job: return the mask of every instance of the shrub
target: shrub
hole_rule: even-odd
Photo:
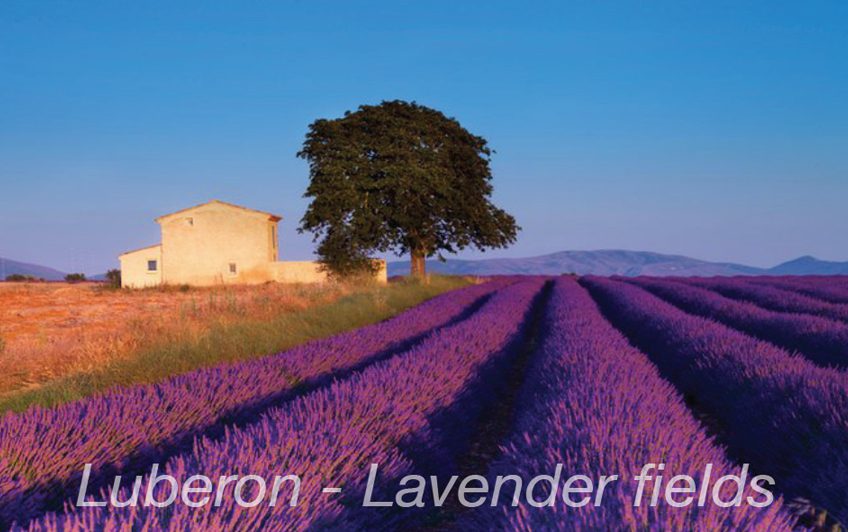
[[[121,288],[122,284],[121,271],[120,269],[111,269],[106,272],[105,276],[107,281],[108,286],[112,288]]]
[[[70,273],[65,276],[64,279],[67,282],[71,283],[82,282],[86,280],[85,274],[81,273]]]
[[[5,280],[11,282],[35,282],[44,281],[44,279],[36,277],[32,275],[22,274],[11,274],[6,276]]]

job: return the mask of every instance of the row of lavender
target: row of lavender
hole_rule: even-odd
[[[792,285],[781,286],[741,277],[733,278],[687,278],[685,282],[713,290],[729,298],[750,302],[774,311],[796,313],[811,314],[835,320],[848,321],[848,303],[835,303],[800,292],[792,289]],[[808,287],[811,282],[807,281]]]
[[[636,484],[631,481],[645,464],[663,462],[668,474],[687,474],[700,486],[706,481],[705,464],[713,464],[712,479],[737,471],[688,410],[679,393],[659,375],[655,366],[604,319],[589,294],[572,279],[557,280],[547,311],[544,326],[545,333],[523,390],[514,434],[490,470],[490,478],[513,473],[524,479],[552,471],[556,463],[563,461],[568,471],[599,479],[602,475],[619,474],[620,480],[607,487],[598,506],[591,502],[579,508],[568,508],[559,501],[551,508],[534,508],[526,505],[473,511],[462,524],[463,529],[496,530],[687,530],[789,529],[793,519],[781,509],[780,500],[765,509],[748,506],[722,508],[714,504],[675,507],[664,502],[655,508],[649,505],[653,484],[646,490],[638,507],[634,507]]]
[[[247,417],[278,401],[291,397],[328,377],[366,365],[404,348],[429,331],[464,316],[475,302],[515,280],[503,279],[442,295],[387,321],[323,340],[312,342],[280,354],[251,361],[199,370],[152,385],[134,386],[51,409],[35,408],[20,414],[9,414],[0,419],[0,524],[38,514],[64,500],[69,489],[78,485],[84,463],[93,462],[92,483],[97,486],[110,475],[142,469],[153,462],[188,448],[194,437],[226,425],[228,420]]]
[[[750,277],[751,282],[762,285],[788,289],[833,303],[840,304],[848,303],[848,276],[842,275],[838,276],[796,276],[774,277]]]
[[[636,286],[618,281],[599,278],[583,278],[582,283],[588,288],[609,319],[657,365],[663,376],[694,401],[700,411],[712,419],[734,457],[751,463],[756,470],[774,476],[785,496],[805,498],[845,523],[848,518],[848,408],[848,375],[842,371],[817,366],[803,358],[713,321],[685,313]]]
[[[822,366],[848,367],[848,323],[837,320],[805,313],[793,313],[769,310],[751,302],[728,298],[712,290],[697,285],[702,284],[712,287],[722,282],[716,281],[675,280],[668,278],[653,278],[643,277],[626,280],[642,287],[688,312],[709,318],[767,341],[772,342],[790,351],[798,351],[810,360]]]
[[[237,505],[231,493],[219,507],[209,504],[197,509],[180,504],[164,510],[148,506],[84,509],[70,508],[63,514],[48,514],[28,525],[31,530],[95,529],[152,530],[164,529],[243,530],[255,529],[296,530],[341,527],[352,529],[385,528],[402,515],[385,508],[373,513],[347,501],[362,499],[368,464],[379,463],[381,478],[395,480],[417,469],[410,457],[448,450],[433,424],[439,413],[490,382],[481,378],[481,370],[495,359],[510,356],[509,348],[520,334],[533,301],[542,286],[542,279],[517,283],[494,294],[479,311],[467,319],[440,331],[405,353],[376,364],[341,381],[268,411],[257,424],[229,431],[221,440],[198,440],[191,452],[173,458],[163,467],[164,473],[183,479],[198,473],[216,479],[222,475],[297,473],[302,480],[297,506],[260,504],[250,509]],[[344,496],[322,494],[322,486],[340,487]],[[159,486],[155,494],[157,500],[166,500],[168,486]],[[116,500],[129,501],[132,491],[126,486]],[[243,492],[243,500],[251,500],[259,494],[258,489]],[[464,411],[460,417],[472,423],[474,415]]]

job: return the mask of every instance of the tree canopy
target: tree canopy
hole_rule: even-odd
[[[372,106],[364,105],[338,119],[319,119],[311,124],[299,156],[309,162],[310,183],[305,194],[311,201],[298,230],[313,232],[320,259],[331,272],[344,275],[373,267],[369,257],[377,251],[411,255],[411,270],[414,275],[424,275],[424,258],[458,251],[470,246],[481,250],[504,247],[514,242],[519,229],[513,217],[490,202],[493,189],[490,162],[492,151],[484,138],[471,134],[456,120],[423,105],[395,100]]]

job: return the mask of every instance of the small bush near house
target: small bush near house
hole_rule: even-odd
[[[108,286],[111,288],[121,288],[122,284],[121,273],[121,269],[110,269],[105,274]]]

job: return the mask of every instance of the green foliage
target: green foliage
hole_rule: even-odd
[[[65,275],[64,280],[70,283],[82,282],[86,280],[85,274],[81,273],[72,273]]]
[[[5,280],[11,282],[43,282],[44,279],[32,275],[20,274],[11,274],[6,276]]]
[[[374,267],[368,257],[376,252],[411,253],[414,265],[418,259],[423,272],[423,259],[444,252],[452,253],[470,246],[480,249],[504,247],[514,242],[519,229],[513,217],[489,202],[492,191],[490,161],[492,151],[484,138],[470,134],[456,121],[433,109],[402,101],[387,101],[375,106],[362,106],[338,119],[319,119],[311,124],[299,156],[309,162],[311,182],[304,196],[312,199],[298,230],[313,232],[321,260],[331,272],[344,275]]]
[[[111,269],[106,272],[105,276],[109,287],[117,289],[122,287],[121,270],[119,269]]]

